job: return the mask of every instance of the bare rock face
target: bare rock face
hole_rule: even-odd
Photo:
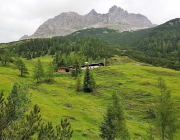
[[[152,25],[152,23],[147,19],[148,18],[140,14],[131,14],[130,12],[130,14],[126,11],[123,10],[123,9],[116,7],[118,6],[112,6],[114,7],[110,8],[108,15],[108,23],[115,24],[113,23],[118,23],[130,25],[136,27],[151,27]]]
[[[156,25],[154,25],[150,22],[146,16],[139,14],[135,14],[129,13],[119,7],[115,6],[111,7],[113,8],[110,8],[108,13],[106,14],[101,14],[97,13],[94,9],[92,10],[87,14],[82,16],[74,12],[68,12],[59,14],[61,15],[56,16],[52,19],[50,19],[45,22],[41,25],[39,27],[33,35],[29,36],[26,35],[20,38],[20,40],[34,38],[50,38],[54,36],[64,36],[72,33],[78,30],[94,27],[95,28],[101,28],[106,27],[112,29],[118,30],[120,32],[128,30],[134,30],[153,27]]]
[[[19,40],[21,40],[28,39],[30,37],[27,35],[22,36]]]

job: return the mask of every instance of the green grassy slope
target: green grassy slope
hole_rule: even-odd
[[[158,93],[158,90],[156,84],[158,77],[163,77],[166,81],[168,88],[171,90],[172,96],[177,104],[177,108],[180,100],[178,80],[180,79],[180,72],[164,68],[147,65],[134,61],[126,57],[113,57],[111,61],[112,66],[109,66],[93,69],[94,75],[97,85],[97,91],[93,94],[80,92],[78,93],[75,92],[75,79],[66,73],[62,74],[56,73],[55,81],[54,84],[50,84],[42,83],[37,86],[32,78],[32,69],[36,59],[30,60],[24,60],[29,70],[30,74],[29,76],[22,78],[18,76],[19,72],[11,65],[4,67],[0,66],[0,75],[1,79],[0,84],[0,90],[3,89],[6,96],[10,91],[14,82],[20,81],[29,85],[31,96],[31,103],[30,105],[31,109],[34,104],[38,104],[41,109],[41,114],[44,122],[52,121],[54,125],[58,124],[63,116],[69,118],[74,131],[72,140],[85,140],[100,139],[99,134],[99,126],[102,121],[107,107],[111,98],[111,93],[116,92],[121,98],[125,109],[127,120],[127,125],[132,139],[136,139],[144,137],[149,126],[150,119],[147,119],[147,111],[154,106],[156,97]],[[40,58],[46,68],[46,64],[53,58],[47,56]],[[86,136],[82,136],[84,132],[88,132]]]

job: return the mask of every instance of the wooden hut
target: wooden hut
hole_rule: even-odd
[[[60,67],[60,69],[59,67],[57,71],[61,73],[66,72],[71,72],[72,68],[73,67]]]

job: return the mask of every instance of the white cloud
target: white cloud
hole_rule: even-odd
[[[179,16],[180,10],[179,6],[180,4],[179,0],[121,0],[66,0],[1,0],[0,3],[0,42],[8,42],[17,40],[25,34],[29,35],[33,34],[38,27],[44,22],[48,19],[58,15],[63,12],[67,12],[72,11],[76,12],[79,14],[83,15],[87,13],[92,9],[95,9],[99,13],[107,13],[110,7],[116,5],[126,10],[130,13],[139,13],[144,15],[148,17],[153,23],[157,24],[161,24],[165,22],[174,18],[178,18]]]

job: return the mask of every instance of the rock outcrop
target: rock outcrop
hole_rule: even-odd
[[[114,7],[110,8],[108,13],[106,14],[101,14],[97,13],[94,9],[89,12],[88,14],[84,15],[80,15],[74,12],[68,12],[59,14],[61,15],[56,16],[53,18],[48,20],[41,25],[39,27],[35,32],[33,35],[29,36],[26,35],[21,38],[20,39],[20,40],[32,38],[50,38],[54,36],[64,36],[81,29],[90,28],[94,27],[95,28],[102,28],[106,27],[112,29],[118,30],[120,32],[128,30],[134,30],[153,27],[154,26],[151,22],[146,16],[139,14],[128,13],[128,12],[116,6],[112,6]]]

